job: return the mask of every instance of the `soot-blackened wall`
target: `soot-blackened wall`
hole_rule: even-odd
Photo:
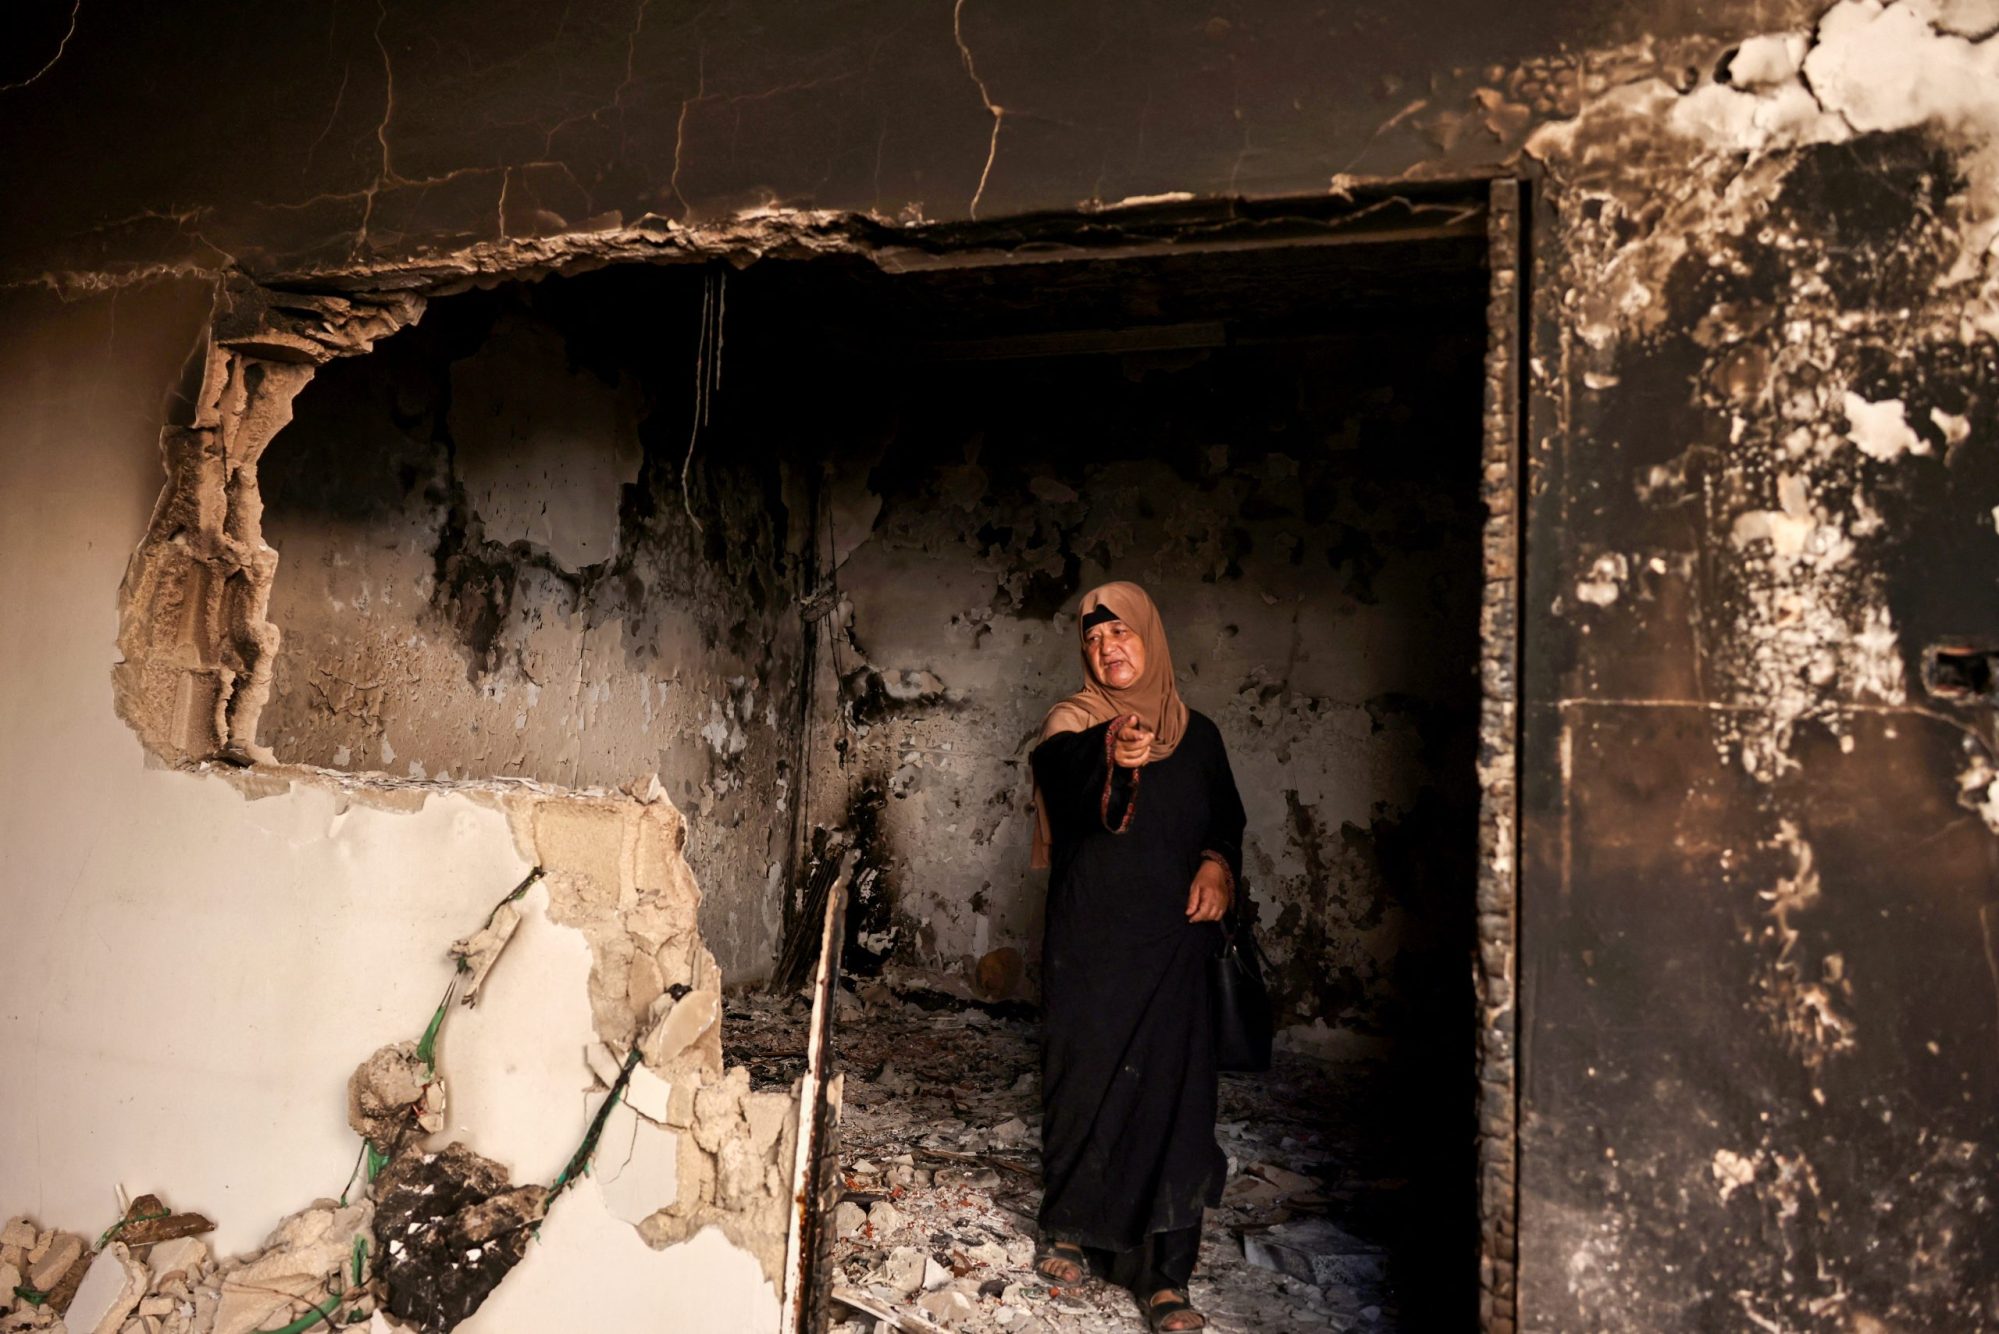
[[[759,975],[775,947],[789,857],[802,633],[794,609],[809,511],[787,504],[781,472],[767,452],[746,451],[711,419],[684,488],[704,275],[692,266],[520,284],[448,298],[369,355],[328,365],[306,389],[260,465],[264,534],[280,555],[268,613],[283,635],[259,737],[282,761],[419,778],[519,777],[562,788],[645,788],[653,775],[683,813],[705,888],[703,932],[730,976]]]

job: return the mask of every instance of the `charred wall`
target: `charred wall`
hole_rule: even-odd
[[[1967,16],[1842,3],[1815,28],[1687,53],[1688,80],[1606,86],[1580,119],[1535,139],[1553,177],[1543,214],[1536,415],[1543,468],[1529,539],[1521,1222],[1522,1311],[1530,1327],[1992,1328],[1999,1238],[1990,1193],[1998,1144],[1990,704],[1925,697],[1925,646],[1985,634],[1994,615],[1992,284],[1989,256],[1993,108],[1986,70],[1999,48],[1955,33]]]
[[[801,668],[797,565],[811,515],[793,515],[770,452],[744,449],[715,401],[703,436],[694,439],[694,379],[705,276],[693,267],[517,284],[447,298],[367,356],[328,365],[298,397],[293,418],[258,463],[264,537],[279,554],[267,615],[282,635],[258,735],[279,761],[413,778],[520,778],[565,788],[647,788],[653,778],[689,818],[691,845],[707,886],[705,934],[732,978],[766,971],[781,914],[780,887],[789,870],[792,740]]]

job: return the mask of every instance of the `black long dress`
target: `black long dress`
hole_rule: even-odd
[[[1043,1198],[1039,1223],[1047,1236],[1109,1251],[1132,1252],[1148,1235],[1199,1226],[1203,1208],[1219,1204],[1226,1162],[1214,1138],[1217,1093],[1208,962],[1220,944],[1219,925],[1186,921],[1187,898],[1204,849],[1220,853],[1238,877],[1245,817],[1219,731],[1207,717],[1193,712],[1173,755],[1141,769],[1127,832],[1113,833],[1133,798],[1131,771],[1115,767],[1105,746],[1108,724],[1050,737],[1030,757],[1053,837],[1043,963]]]

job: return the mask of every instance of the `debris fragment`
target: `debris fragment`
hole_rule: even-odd
[[[320,1200],[282,1221],[258,1251],[225,1262],[193,1293],[194,1327],[208,1334],[252,1334],[285,1326],[309,1311],[337,1309],[351,1292],[357,1310],[369,1309],[362,1293],[368,1270],[364,1259],[358,1279],[353,1273],[356,1239],[367,1239],[375,1207],[366,1200],[342,1207],[333,1200]]]
[[[190,1237],[215,1230],[215,1222],[198,1213],[174,1213],[155,1194],[145,1194],[132,1201],[121,1221],[113,1225],[100,1240],[100,1247],[113,1238],[134,1249],[173,1239]]]
[[[392,1153],[413,1128],[432,1134],[444,1127],[445,1087],[421,1052],[418,1041],[406,1041],[382,1047],[357,1068],[349,1082],[349,1123],[362,1138],[383,1151]]]
[[[95,1255],[65,1313],[65,1325],[76,1334],[115,1334],[147,1293],[150,1276],[147,1266],[133,1257],[129,1248],[123,1242],[113,1241]]]
[[[495,907],[479,930],[451,945],[448,951],[463,978],[461,1001],[467,1007],[476,1006],[478,993],[519,926],[523,916],[517,902],[544,876],[543,867],[537,866]]]
[[[471,1315],[526,1252],[533,1225],[543,1216],[550,1193],[539,1185],[511,1186],[507,1170],[456,1142],[438,1153],[409,1152],[390,1165],[376,1182],[375,1235],[379,1243],[377,1266],[387,1288],[386,1311],[426,1331],[446,1331]]]

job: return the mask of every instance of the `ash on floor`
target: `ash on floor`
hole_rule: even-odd
[[[1064,1288],[1044,1282],[1032,1270],[1039,1177],[1039,1048],[1034,1022],[970,1007],[934,1009],[900,999],[879,983],[862,983],[858,992],[841,991],[833,1048],[845,1088],[839,1142],[845,1192],[835,1212],[833,1329],[838,1334],[942,1328],[974,1334],[1086,1334],[1145,1329],[1132,1296],[1099,1281]],[[1269,1075],[1223,1077],[1218,1138],[1230,1161],[1223,1207],[1209,1212],[1191,1297],[1217,1331],[1392,1330],[1399,1327],[1394,1280],[1383,1245],[1403,1182],[1388,1172],[1383,1148],[1394,1139],[1368,1094],[1368,1069],[1282,1053]],[[802,1070],[807,1006],[799,999],[747,994],[730,1000],[724,1024],[728,1061],[748,1065],[756,1082],[785,1086]]]

